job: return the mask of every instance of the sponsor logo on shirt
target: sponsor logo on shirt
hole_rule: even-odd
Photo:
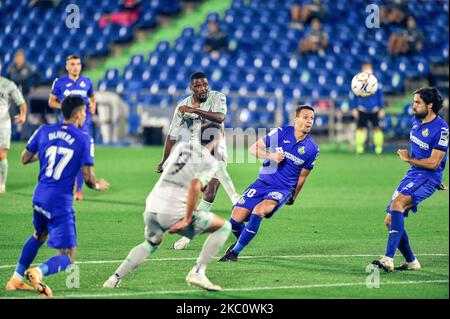
[[[417,145],[422,149],[427,150],[429,150],[429,144],[426,143],[422,141],[411,133],[410,136],[410,141]]]

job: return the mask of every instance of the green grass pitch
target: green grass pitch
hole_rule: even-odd
[[[238,263],[211,263],[207,271],[211,280],[225,288],[222,292],[210,293],[186,285],[184,278],[193,265],[206,236],[202,235],[191,243],[186,251],[173,251],[169,245],[180,237],[168,234],[156,253],[122,281],[121,289],[104,290],[101,286],[132,248],[143,241],[143,213],[146,196],[158,178],[155,168],[162,154],[162,147],[128,148],[96,147],[96,174],[110,181],[111,187],[107,193],[97,193],[86,188],[84,201],[75,203],[78,232],[78,246],[79,288],[67,288],[66,282],[71,274],[64,272],[45,278],[56,297],[93,298],[299,298],[448,298],[449,204],[448,191],[439,191],[421,204],[418,214],[410,214],[406,224],[412,247],[422,265],[422,270],[417,272],[380,273],[380,288],[368,288],[366,266],[374,259],[384,254],[387,232],[383,223],[384,211],[393,192],[407,170],[407,166],[392,153],[379,157],[369,154],[358,157],[352,154],[322,151],[314,169],[294,206],[285,206],[272,219],[263,221],[258,235],[243,252]],[[24,144],[13,144],[9,157],[10,167],[6,194],[0,196],[0,298],[26,298],[37,297],[33,292],[5,293],[3,288],[13,271],[23,244],[32,232],[31,200],[38,173],[38,164],[23,166],[18,161]],[[229,164],[229,171],[238,192],[242,192],[257,176],[259,163],[247,164]],[[225,218],[229,218],[231,205],[224,191],[220,189],[212,211]],[[43,246],[34,262],[39,263],[53,255],[55,251]],[[396,264],[403,262],[401,255],[397,253]],[[445,173],[444,182],[448,184],[448,169]],[[227,246],[235,239],[231,234]]]

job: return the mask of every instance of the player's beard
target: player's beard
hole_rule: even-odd
[[[414,114],[415,118],[421,120],[425,118],[428,114],[428,113],[427,109],[425,112],[420,113],[416,113]]]

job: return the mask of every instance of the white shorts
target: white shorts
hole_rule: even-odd
[[[160,241],[164,233],[173,225],[184,218],[185,216],[165,214],[145,211],[144,214],[145,231],[144,235],[146,239],[152,243],[156,243]],[[181,231],[177,233],[190,239],[191,239],[204,232],[210,227],[213,219],[213,214],[202,211],[195,210],[191,224]]]
[[[8,149],[10,148],[11,134],[11,129],[9,128],[4,128],[0,129],[0,149]]]

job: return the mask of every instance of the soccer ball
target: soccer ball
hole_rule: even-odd
[[[378,87],[378,83],[377,79],[372,73],[364,72],[360,72],[353,77],[351,84],[351,88],[353,92],[356,96],[363,97],[367,97],[373,95],[377,91]]]

